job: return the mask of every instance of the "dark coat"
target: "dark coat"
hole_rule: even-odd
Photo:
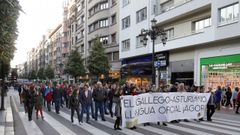
[[[80,98],[79,99],[81,104],[84,105],[91,105],[92,103],[92,95],[91,91],[88,90],[88,94],[86,98],[85,91],[82,91],[80,94]]]
[[[99,102],[103,102],[107,97],[107,92],[103,89],[94,89],[93,92],[92,96],[93,96],[94,101]]]
[[[74,94],[70,97],[69,102],[70,109],[71,108],[75,108],[79,107],[79,96],[78,95],[74,95]]]
[[[119,94],[115,94],[113,98],[113,102],[116,104],[115,107],[115,116],[117,117],[121,117],[121,102],[120,95]]]
[[[35,92],[36,91],[31,90],[29,91],[28,91],[26,95],[27,105],[29,107],[33,107],[35,103],[35,97],[37,96]]]

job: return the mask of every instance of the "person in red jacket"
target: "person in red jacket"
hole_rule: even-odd
[[[134,87],[132,87],[131,92],[132,97],[133,96],[138,95],[137,89],[134,85]]]
[[[51,103],[53,100],[53,93],[51,85],[50,85],[45,88],[49,90],[45,90],[49,92],[46,92],[46,94],[45,98],[47,102],[47,105],[48,111],[51,111]]]
[[[236,114],[239,114],[238,109],[239,111],[240,103],[240,92],[238,87],[236,87],[235,90],[238,91],[239,91],[237,97],[236,101],[238,104],[236,110]]]

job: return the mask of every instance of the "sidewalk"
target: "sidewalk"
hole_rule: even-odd
[[[9,97],[10,93],[9,95],[10,92],[14,91],[13,87],[10,87],[8,93],[6,97],[5,95],[5,103],[4,101],[5,105],[4,103],[5,110],[1,111],[0,112],[0,135],[14,135],[14,125],[13,118],[12,109],[10,103],[10,95]],[[0,100],[1,102],[1,98],[0,96]]]

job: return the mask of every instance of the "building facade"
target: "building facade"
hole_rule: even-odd
[[[150,1],[142,0],[120,0],[120,19],[121,25],[119,29],[120,31],[120,57],[125,75],[128,79],[141,85],[151,82],[151,60],[152,49],[153,45],[150,39],[145,47],[140,41],[139,35],[142,28],[148,29],[151,28],[151,21],[154,17],[157,21],[157,26],[166,32],[168,39],[165,46],[162,45],[160,38],[156,40],[155,49],[156,55],[165,55],[168,62],[168,66],[157,70],[158,77],[166,83],[183,82],[189,85],[193,85],[217,88],[215,87],[218,85],[223,86],[230,85],[232,88],[239,85],[239,65],[238,58],[240,53],[239,48],[239,39],[240,33],[238,29],[240,25],[239,20],[239,0],[227,0],[217,1],[211,0],[207,1],[189,0],[154,0]],[[135,70],[131,70],[132,65],[135,65]]]

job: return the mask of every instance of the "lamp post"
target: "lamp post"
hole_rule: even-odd
[[[139,41],[142,42],[145,47],[147,44],[147,40],[148,40],[147,36],[149,36],[152,41],[152,85],[155,85],[156,81],[155,83],[156,76],[155,78],[156,75],[155,70],[155,62],[154,64],[155,58],[155,41],[159,35],[164,46],[166,44],[167,38],[166,34],[164,30],[157,27],[156,24],[157,22],[155,18],[154,17],[151,21],[151,29],[143,29],[141,30],[141,34],[139,36],[141,40]]]

